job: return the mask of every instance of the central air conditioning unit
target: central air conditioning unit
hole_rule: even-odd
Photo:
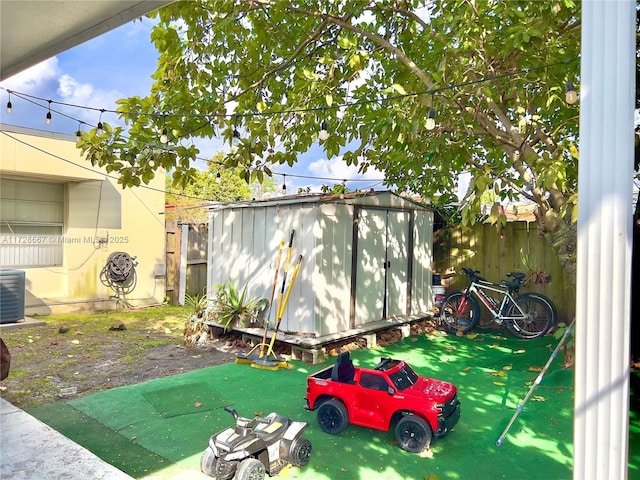
[[[25,300],[25,272],[16,270],[0,270],[0,323],[15,323],[24,320]]]

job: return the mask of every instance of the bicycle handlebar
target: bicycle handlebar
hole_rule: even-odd
[[[517,289],[521,286],[525,284],[526,273],[518,272],[513,271],[505,275],[512,280],[503,280],[499,283],[511,289]],[[487,282],[487,280],[477,274],[481,273],[479,270],[475,270],[465,267],[461,268],[461,272],[466,275],[469,276],[471,281],[482,281]]]

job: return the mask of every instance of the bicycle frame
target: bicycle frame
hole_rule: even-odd
[[[517,304],[507,288],[500,285],[484,281],[471,281],[465,291],[466,296],[472,294],[482,302],[492,315],[493,319],[496,323],[501,324],[505,320],[517,320],[527,316]],[[485,292],[490,291],[502,296],[501,302],[499,303]],[[513,308],[505,309],[509,305],[515,306],[520,315],[511,315],[505,314],[502,312],[513,312]],[[461,302],[459,312],[463,311],[465,305]]]

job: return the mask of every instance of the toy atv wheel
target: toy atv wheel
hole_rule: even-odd
[[[236,474],[236,480],[263,480],[265,475],[265,466],[259,460],[252,458],[247,458],[240,463],[237,469]]]
[[[333,399],[327,401],[320,406],[318,410],[317,417],[320,428],[326,433],[331,434],[338,434],[345,430],[349,423],[348,413],[346,407],[338,400]]]
[[[427,422],[421,418],[415,415],[406,415],[398,423],[395,431],[397,440],[400,446],[406,451],[412,453],[418,453],[429,447],[432,437],[432,432],[431,428]]]
[[[304,437],[300,437],[295,440],[291,446],[289,454],[289,459],[291,464],[295,466],[303,467],[309,463],[312,452],[312,445],[310,441]]]
[[[201,457],[200,463],[201,471],[205,474],[212,477],[216,477],[216,467],[218,459],[210,447],[206,448]]]

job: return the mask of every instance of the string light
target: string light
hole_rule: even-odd
[[[160,142],[163,144],[167,144],[168,142],[168,133],[166,128],[163,128],[162,133],[160,137]]]
[[[567,81],[566,84],[566,102],[571,105],[576,103],[577,99],[577,93],[574,85],[571,81]]]
[[[50,125],[52,121],[51,106],[52,100],[48,100],[48,105],[49,103],[48,110],[48,111],[46,115],[45,120],[46,125]]]
[[[106,111],[103,109],[102,108],[97,126],[96,133],[97,136],[102,136],[104,132],[103,127],[101,120],[102,114]]]
[[[282,193],[283,196],[286,195],[287,191],[286,180],[286,174],[283,174],[283,178]]]
[[[425,128],[430,131],[434,129],[435,127],[435,112],[433,108],[430,108],[429,110],[427,119],[425,123]]]
[[[479,84],[521,75],[527,75],[534,71],[547,69],[555,66],[566,65],[579,60],[579,56],[568,59],[511,72],[455,84],[453,83],[423,91],[395,95],[384,98],[373,98],[350,102],[340,105],[334,105],[330,107],[310,107],[285,110],[227,114],[213,114],[209,115],[197,114],[174,114],[175,116],[195,118],[215,116],[216,117],[226,118],[232,115],[235,117],[244,116],[250,117],[259,116],[286,115],[285,114],[324,111],[330,109],[344,109],[348,107],[373,103],[382,103],[404,98],[437,93],[467,86]],[[123,115],[143,115],[157,117],[157,113],[149,114],[138,112],[99,109],[101,113],[107,112]],[[48,99],[48,102],[68,107],[99,111],[98,108],[61,102],[54,102]],[[25,99],[34,99],[42,101],[47,101],[40,97],[13,91],[0,87],[1,89]],[[567,89],[567,101],[577,102],[577,94],[574,89]],[[325,128],[320,130],[320,139],[324,141],[329,135],[324,120],[321,125]],[[234,138],[240,138],[239,134],[234,127]],[[571,82],[567,82],[567,86],[573,86]]]
[[[81,128],[81,123],[79,122],[78,128],[76,132],[76,136],[77,140],[81,140],[80,139],[82,135]]]
[[[9,96],[8,101],[6,106],[6,110],[7,114],[11,114],[12,112],[11,94],[11,93],[10,89],[8,92]]]
[[[221,173],[218,171],[216,174],[216,183],[220,183],[221,181]]]
[[[321,122],[321,126],[319,134],[319,140],[323,141],[327,140],[329,136],[327,128],[327,124],[324,120]]]

